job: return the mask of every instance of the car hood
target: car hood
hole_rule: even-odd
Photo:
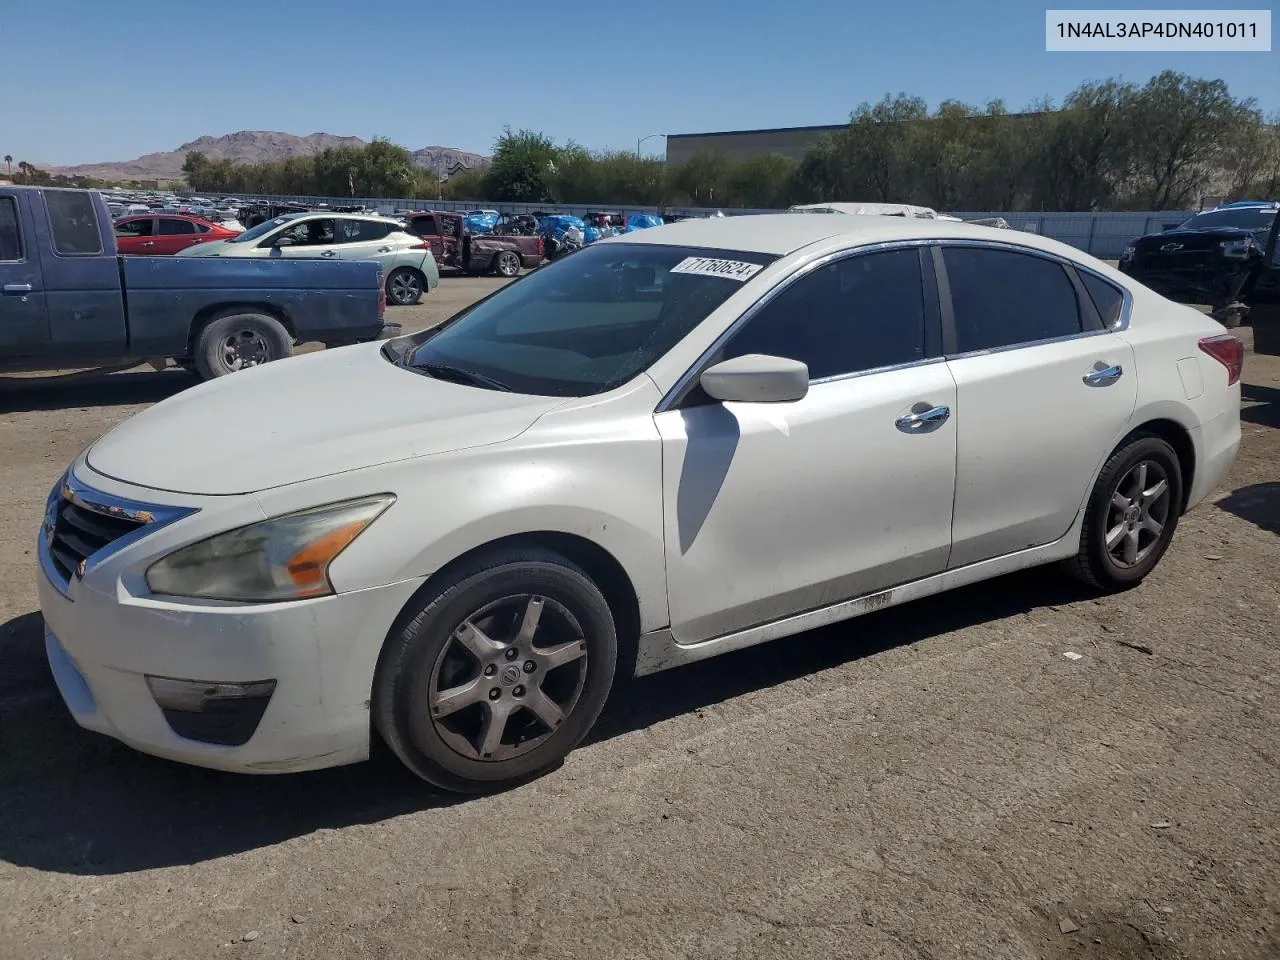
[[[217,256],[229,251],[224,250],[228,245],[226,239],[208,241],[185,248],[178,253],[179,256]]]
[[[1257,232],[1246,228],[1226,226],[1213,228],[1193,229],[1175,229],[1158,233],[1149,234],[1132,241],[1132,245],[1142,245],[1147,246],[1182,240],[1205,241],[1217,241],[1249,236],[1257,238]]]
[[[381,343],[328,350],[275,362],[215,379],[165,400],[121,424],[92,445],[87,454],[88,465],[97,472],[128,483],[175,492],[215,495],[247,493],[389,462],[476,447],[512,439],[530,427],[543,413],[566,401],[562,398],[524,395],[461,385],[436,379],[396,366],[381,355]]]

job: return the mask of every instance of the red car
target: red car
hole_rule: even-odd
[[[235,237],[240,232],[188,215],[160,214],[152,213],[125,216],[116,221],[114,227],[119,253],[129,255],[172,255],[195,244]]]

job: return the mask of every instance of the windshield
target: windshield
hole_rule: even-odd
[[[289,214],[266,221],[232,238],[228,238],[227,242],[232,243],[249,242],[257,239],[296,218],[305,214]]]
[[[1273,208],[1236,208],[1232,209],[1205,212],[1192,217],[1182,224],[1180,228],[1192,230],[1232,227],[1258,231],[1269,230],[1278,212]]]
[[[599,394],[628,382],[654,363],[763,267],[777,259],[774,255],[663,245],[607,243],[586,248],[530,274],[470,308],[443,327],[416,337],[396,361],[425,373],[444,371],[493,388],[538,395],[574,397]]]

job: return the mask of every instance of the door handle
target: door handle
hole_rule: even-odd
[[[335,251],[330,250],[326,250],[321,252],[320,256],[326,258],[331,258],[337,255]]]
[[[140,243],[140,246],[145,247],[150,247],[154,246],[154,242],[150,241]]]
[[[921,412],[909,414],[899,418],[894,422],[899,429],[909,429],[928,424],[941,424],[949,418],[950,408],[946,406],[936,406]]]
[[[391,247],[386,246],[378,248],[377,252],[382,253],[388,253],[392,251]]]
[[[1086,385],[1095,386],[1106,386],[1114,383],[1123,375],[1123,369],[1119,364],[1106,367],[1095,369],[1083,376],[1082,380]]]
[[[6,294],[26,294],[32,292],[33,288],[32,283],[13,283],[3,285],[3,292]]]

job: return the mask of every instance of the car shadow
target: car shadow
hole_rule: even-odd
[[[1246,383],[1241,386],[1242,403],[1241,420],[1266,427],[1280,428],[1280,389]]]
[[[44,658],[42,617],[30,612],[0,627],[0,852],[0,860],[37,869],[84,875],[111,875],[205,861],[327,829],[367,823],[466,801],[433,792],[406,772],[379,741],[368,763],[318,772],[256,777],[210,771],[152,758],[76,726],[60,700]],[[599,743],[744,694],[943,633],[1043,606],[1085,601],[1092,595],[1051,571],[1024,572],[660,674],[620,682],[587,742]]]
[[[1264,482],[1239,488],[1215,502],[1216,506],[1271,533],[1280,534],[1280,482]]]
[[[178,368],[161,371],[149,370],[138,372],[90,373],[41,377],[24,377],[0,376],[0,413],[27,412],[75,407],[139,405],[156,403],[199,383],[198,377]]]

